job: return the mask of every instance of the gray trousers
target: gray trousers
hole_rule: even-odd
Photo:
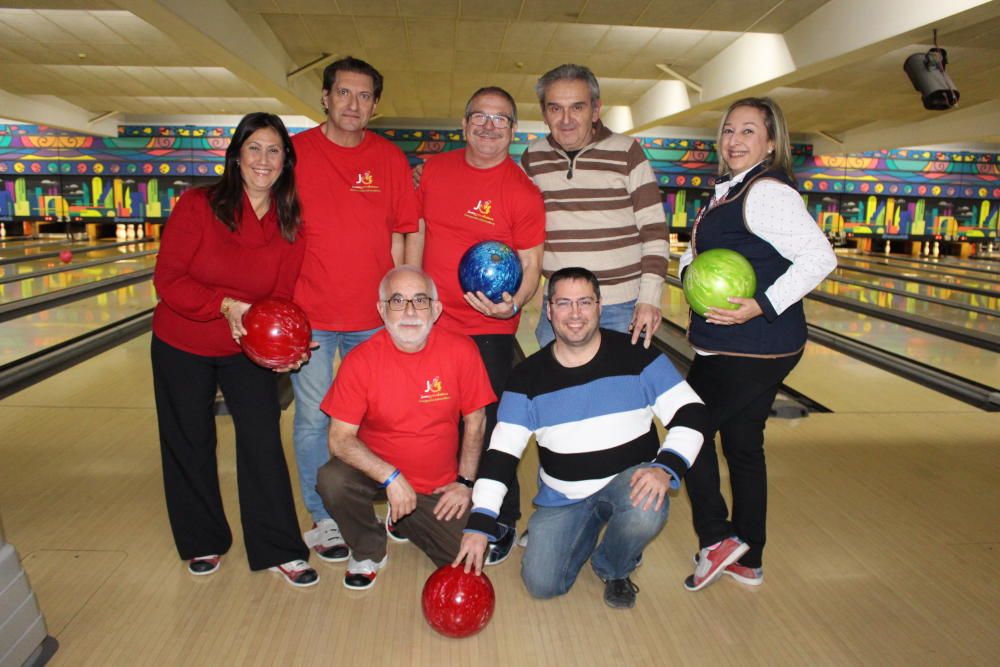
[[[375,516],[373,502],[386,499],[386,493],[377,482],[355,468],[334,457],[317,472],[317,490],[327,511],[338,524],[355,561],[370,560],[380,562],[386,554],[387,535],[384,524]],[[452,562],[457,555],[468,518],[468,510],[458,519],[442,521],[435,518],[433,510],[441,494],[418,494],[416,510],[396,522],[393,528],[422,550],[438,567]]]

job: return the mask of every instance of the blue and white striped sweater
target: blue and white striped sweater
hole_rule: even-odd
[[[707,413],[700,399],[663,355],[631,344],[627,336],[602,329],[602,346],[593,360],[581,367],[567,369],[554,360],[549,346],[520,364],[513,372],[498,408],[498,423],[484,458],[473,494],[473,510],[468,529],[491,534],[495,533],[495,517],[530,436],[535,435],[540,450],[539,492],[534,501],[539,506],[558,506],[577,502],[600,490],[622,471],[645,461],[664,467],[672,476],[675,488],[699,452],[707,422]],[[652,417],[656,416],[669,430],[661,446]]]

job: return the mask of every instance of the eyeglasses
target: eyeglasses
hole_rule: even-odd
[[[549,301],[555,309],[562,311],[568,311],[572,309],[574,305],[581,310],[589,310],[595,307],[600,300],[592,297],[582,297],[575,300],[566,298],[551,300]]]
[[[482,112],[475,112],[467,115],[467,119],[473,126],[482,126],[486,125],[487,121],[491,121],[494,127],[498,129],[507,129],[512,123],[512,119],[506,115],[500,114],[493,114]]]
[[[426,295],[418,295],[410,299],[405,298],[397,295],[386,300],[385,302],[390,310],[395,311],[402,311],[406,309],[407,304],[411,304],[415,310],[424,310],[429,309],[433,299]]]

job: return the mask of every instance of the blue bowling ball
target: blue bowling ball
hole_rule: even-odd
[[[523,274],[519,258],[514,250],[502,242],[490,240],[478,243],[472,246],[463,254],[459,266],[459,281],[463,292],[481,292],[494,303],[502,302],[502,294],[506,292],[513,295],[521,285]]]

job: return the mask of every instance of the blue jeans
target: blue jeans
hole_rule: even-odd
[[[634,471],[649,464],[641,464],[621,472],[602,490],[578,503],[559,507],[538,507],[528,522],[530,538],[522,563],[521,573],[528,592],[536,598],[548,598],[564,594],[571,588],[585,562],[589,559],[597,576],[603,580],[625,578],[634,570],[644,549],[658,534],[667,521],[670,497],[665,497],[663,505],[659,510],[650,509],[646,511],[632,506],[630,481]],[[599,546],[597,542],[602,528],[607,523],[607,528]]]
[[[317,470],[329,460],[328,434],[330,419],[319,407],[332,383],[334,356],[339,349],[341,360],[355,347],[369,338],[382,328],[377,328],[365,331],[343,332],[312,330],[312,339],[319,343],[319,348],[313,350],[309,362],[303,365],[299,371],[291,374],[296,406],[294,420],[294,443],[301,493],[307,510],[315,522],[330,518],[316,489]]]
[[[637,300],[633,300],[624,303],[602,306],[600,321],[600,327],[607,329],[624,333],[628,333]],[[546,315],[544,301],[543,306],[535,332],[536,338],[540,348],[544,347],[555,339],[550,320]]]

